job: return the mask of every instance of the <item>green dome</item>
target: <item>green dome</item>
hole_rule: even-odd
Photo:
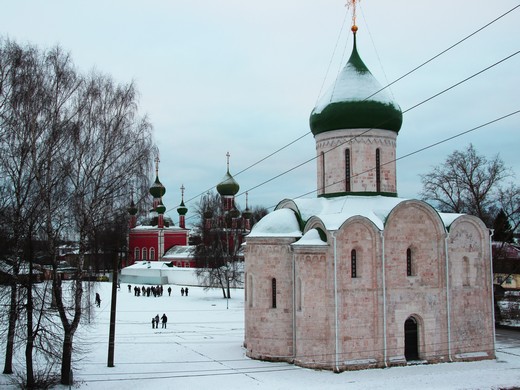
[[[188,210],[185,206],[184,202],[182,200],[181,203],[177,209],[178,214],[182,216],[182,215],[186,215],[186,214]]]
[[[363,62],[357,51],[356,44],[356,36],[354,32],[354,41],[352,53],[347,63],[340,73],[331,89],[320,99],[310,115],[310,127],[314,136],[324,132],[341,129],[355,129],[359,128],[366,129],[381,129],[393,131],[397,133],[400,129],[402,124],[402,113],[398,104],[393,99],[386,89],[380,91],[383,87],[374,77]]]
[[[133,216],[137,214],[138,210],[136,206],[135,205],[134,201],[132,199],[130,206],[127,210],[128,210],[129,214]]]
[[[228,170],[222,181],[217,185],[217,189],[218,193],[222,196],[234,196],[239,190],[239,185],[234,179],[231,175]]]
[[[162,202],[162,201],[157,205],[156,210],[156,212],[159,214],[164,214],[166,210],[166,208]]]
[[[154,183],[149,190],[150,194],[155,198],[160,198],[165,195],[166,190],[165,188],[159,180],[158,176],[156,176],[156,179]]]

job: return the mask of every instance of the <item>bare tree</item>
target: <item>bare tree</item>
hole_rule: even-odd
[[[61,383],[71,385],[73,340],[85,306],[82,279],[85,252],[91,251],[97,234],[124,213],[132,184],[144,188],[151,166],[151,156],[154,149],[151,136],[151,126],[147,119],[138,115],[137,92],[133,84],[117,84],[109,77],[92,72],[87,78],[77,72],[68,53],[57,47],[42,53],[31,47],[22,47],[8,41],[0,41],[0,189],[9,195],[0,206],[0,215],[10,228],[6,233],[11,253],[16,260],[11,292],[10,315],[4,372],[11,374],[16,322],[19,312],[20,281],[16,277],[21,259],[27,259],[31,276],[34,253],[32,245],[35,234],[45,239],[47,256],[52,260],[53,272],[52,293],[63,331],[61,362]],[[29,277],[24,296],[26,312],[26,387],[35,388],[33,357],[35,342],[42,344],[37,336],[46,332],[43,306],[47,295],[33,297],[32,277]],[[77,272],[68,292],[64,288],[58,270],[57,248],[64,236],[78,237],[80,245],[80,255],[76,266]],[[41,305],[39,311],[35,313],[35,304]]]
[[[245,220],[237,208],[227,211],[223,210],[219,194],[209,193],[199,202],[195,211],[199,218],[196,228],[201,234],[200,239],[194,250],[194,255],[197,266],[197,275],[202,285],[209,287],[217,287],[222,289],[223,298],[231,298],[231,286],[243,285],[243,264],[241,250],[244,235],[248,232],[245,224]],[[268,212],[264,209],[258,207],[252,212],[248,211],[248,218],[254,217],[259,218]]]
[[[480,217],[489,227],[494,216],[492,211],[497,201],[501,182],[506,178],[511,176],[511,172],[505,165],[498,155],[490,160],[483,156],[478,154],[471,143],[464,151],[455,151],[449,155],[445,162],[433,168],[431,172],[421,176],[423,187],[421,194],[423,200],[431,202],[442,212],[465,213]]]

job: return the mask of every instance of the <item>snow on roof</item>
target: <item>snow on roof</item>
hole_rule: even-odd
[[[296,246],[303,245],[327,245],[327,243],[322,240],[317,229],[310,229],[300,240],[292,244],[292,245]]]
[[[163,259],[173,259],[180,258],[185,259],[189,257],[193,257],[193,251],[195,247],[193,246],[186,246],[176,245],[168,250],[163,256]]]
[[[356,216],[362,216],[367,218],[373,222],[380,230],[383,230],[386,218],[393,208],[407,199],[393,197],[377,196],[343,196],[331,198],[297,199],[293,200],[300,212],[303,220],[308,220],[311,216],[316,216],[322,220],[328,230],[338,230],[345,221],[350,218]]]
[[[295,213],[289,209],[279,209],[270,213],[260,220],[253,228],[248,236],[249,237],[301,237],[302,235]]]
[[[170,261],[136,261],[135,263],[125,268],[134,269],[159,269],[168,268],[168,269],[172,267]]]
[[[135,227],[131,230],[155,230],[159,229],[157,225],[139,225]],[[172,230],[186,230],[176,226],[165,226],[165,227],[161,229]]]
[[[315,113],[321,113],[326,106],[331,103],[347,101],[364,101],[365,99],[369,101],[374,101],[394,106],[396,109],[400,109],[395,103],[387,90],[383,90],[381,85],[370,72],[360,73],[353,64],[349,62],[338,76],[337,80],[321,98],[314,110]]]
[[[338,230],[344,222],[353,217],[360,216],[367,218],[380,230],[384,230],[385,221],[392,210],[398,205],[408,199],[395,197],[347,195],[330,198],[299,198],[291,201],[297,208],[303,221],[307,221],[312,217],[318,217],[324,224],[326,229],[330,231]],[[285,201],[280,204],[278,209],[268,215],[255,225],[249,237],[261,237],[276,236],[297,237],[301,236],[297,220],[293,212],[289,212],[290,203]],[[445,227],[449,227],[455,220],[465,214],[438,213]]]

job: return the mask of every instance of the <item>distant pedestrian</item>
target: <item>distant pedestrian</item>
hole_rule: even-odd
[[[95,302],[97,307],[100,307],[101,301],[99,293],[96,293]]]
[[[184,288],[181,288],[181,296],[184,296]]]
[[[163,312],[162,318],[161,316],[162,324],[162,328],[166,328],[167,321],[167,317]]]
[[[159,320],[159,316],[158,313],[155,317],[155,324],[156,328],[158,328]]]
[[[156,318],[152,317],[152,329],[156,328],[155,327],[155,319]]]
[[[128,291],[130,294],[131,290],[131,286],[132,285],[128,284]]]
[[[186,287],[185,290],[185,295],[188,296],[188,287]]]
[[[167,291],[168,291],[169,296],[171,296],[171,291],[172,291],[171,287],[168,287]]]

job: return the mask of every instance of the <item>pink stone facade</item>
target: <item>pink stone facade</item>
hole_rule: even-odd
[[[391,210],[386,218],[384,229],[380,229],[368,218],[361,216],[349,217],[337,230],[328,230],[319,217],[307,222],[302,233],[318,228],[326,235],[323,245],[297,244],[300,237],[267,237],[254,236],[247,239],[245,258],[246,285],[245,322],[245,344],[247,356],[258,359],[291,362],[301,366],[339,371],[354,369],[406,364],[410,340],[405,333],[405,322],[410,319],[415,325],[413,347],[418,356],[412,360],[428,362],[464,361],[494,358],[493,306],[492,302],[489,231],[479,219],[467,215],[458,216],[448,226],[434,209],[422,201],[404,200]],[[273,278],[276,286],[273,292]]]
[[[328,194],[373,192],[397,194],[395,153],[397,133],[388,130],[370,129],[348,130],[338,130],[321,133],[316,136],[318,195]],[[379,191],[377,187],[376,155],[379,149],[379,168],[380,182]],[[350,175],[350,190],[346,182],[347,170]],[[346,161],[346,150],[349,150],[349,162]]]

